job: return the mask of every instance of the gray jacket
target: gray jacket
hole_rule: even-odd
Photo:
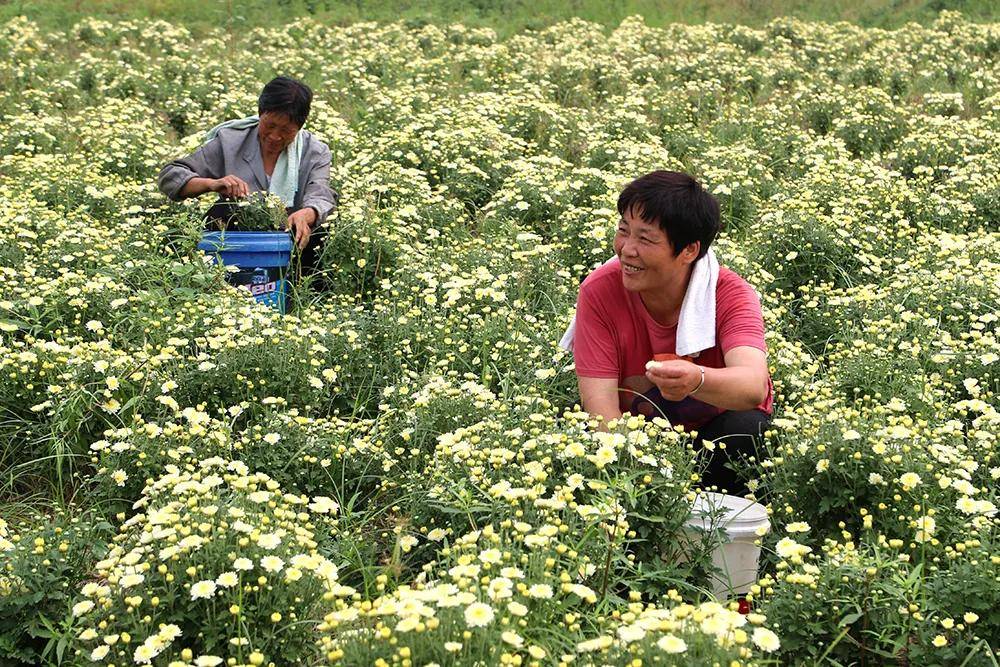
[[[251,191],[267,191],[268,187],[259,145],[257,125],[247,129],[222,128],[217,136],[190,155],[169,163],[162,168],[158,176],[158,186],[161,192],[174,201],[181,201],[180,192],[189,180],[196,177],[213,178],[235,175],[247,183]],[[299,170],[299,182],[292,211],[312,206],[318,213],[316,225],[322,224],[337,204],[339,197],[329,186],[331,155],[329,147],[306,130],[301,130],[304,144]]]

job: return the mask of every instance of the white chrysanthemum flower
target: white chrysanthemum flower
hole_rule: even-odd
[[[784,559],[792,558],[801,556],[811,552],[811,548],[807,546],[798,543],[789,537],[784,537],[775,545],[775,549],[779,556]]]
[[[215,582],[211,580],[204,580],[194,583],[191,587],[190,594],[192,599],[208,599],[214,596],[217,589],[217,586]]]
[[[466,607],[464,614],[466,624],[470,627],[484,627],[490,624],[494,619],[495,614],[493,608],[486,604],[479,602],[475,602]]]
[[[677,654],[684,653],[687,649],[687,644],[683,639],[671,634],[666,634],[657,641],[657,647],[666,653],[671,654]]]
[[[216,577],[216,582],[220,587],[229,588],[239,584],[239,577],[237,573],[233,572],[225,572]]]
[[[516,616],[521,617],[525,616],[528,612],[528,607],[523,604],[516,601],[512,601],[507,604],[507,609],[512,615]]]
[[[515,632],[511,631],[506,631],[501,634],[501,640],[506,643],[516,648],[519,648],[523,646],[524,642],[523,638]]]
[[[261,534],[257,541],[258,546],[264,549],[272,550],[281,545],[281,536],[277,533],[264,533],[266,534]]]
[[[591,652],[603,650],[611,646],[614,642],[612,637],[606,635],[602,635],[598,637],[590,640],[581,641],[577,645],[577,650],[581,652]]]
[[[141,583],[145,580],[145,576],[140,573],[131,573],[121,577],[118,583],[119,587],[122,589],[133,587]]]
[[[936,529],[936,522],[934,518],[930,516],[922,516],[916,520],[916,531],[914,539],[918,542],[922,543],[930,541]]]
[[[270,572],[280,572],[284,565],[284,561],[280,558],[276,556],[265,556],[260,560],[260,564],[263,569]]]
[[[762,627],[756,627],[753,632],[751,637],[753,642],[757,647],[766,652],[774,652],[780,648],[780,642],[778,636],[772,631]]]
[[[484,563],[497,564],[502,561],[502,553],[497,549],[493,548],[482,551],[478,556],[479,560]]]
[[[89,600],[84,600],[76,603],[72,608],[72,616],[77,617],[82,616],[93,609],[95,605],[93,601]]]
[[[525,593],[529,597],[540,599],[549,599],[553,597],[553,590],[551,586],[547,584],[534,584],[529,587]]]
[[[639,624],[628,625],[620,626],[617,631],[618,636],[621,641],[626,644],[642,640],[646,635],[645,629]]]
[[[308,506],[311,511],[323,514],[332,514],[337,512],[340,506],[337,502],[326,496],[316,496]]]
[[[618,456],[617,450],[613,446],[607,445],[601,445],[593,455],[589,455],[586,457],[599,468],[602,468],[611,463],[617,460]]]

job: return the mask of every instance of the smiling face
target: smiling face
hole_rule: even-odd
[[[697,241],[689,245],[675,257],[673,247],[666,234],[655,221],[644,220],[633,207],[625,211],[619,222],[613,248],[621,263],[623,286],[630,291],[655,293],[685,280],[691,264],[697,257],[700,245]]]
[[[260,115],[258,133],[263,151],[273,154],[281,152],[293,141],[300,127],[285,114],[273,112],[265,112]]]

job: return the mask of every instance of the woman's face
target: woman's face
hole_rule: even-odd
[[[261,143],[264,150],[270,153],[280,153],[293,141],[300,128],[288,115],[276,112],[265,112],[260,115],[258,130]]]
[[[690,264],[696,259],[700,243],[691,244],[676,256],[667,235],[657,223],[645,220],[637,214],[634,207],[625,211],[620,220],[614,242],[615,252],[620,261],[623,285],[627,290],[637,292],[661,292],[664,286],[676,282],[685,275]]]

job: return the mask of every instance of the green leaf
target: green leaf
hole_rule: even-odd
[[[864,616],[864,612],[856,612],[847,615],[843,617],[838,625],[840,627],[848,626],[852,625],[857,622],[860,618]]]

